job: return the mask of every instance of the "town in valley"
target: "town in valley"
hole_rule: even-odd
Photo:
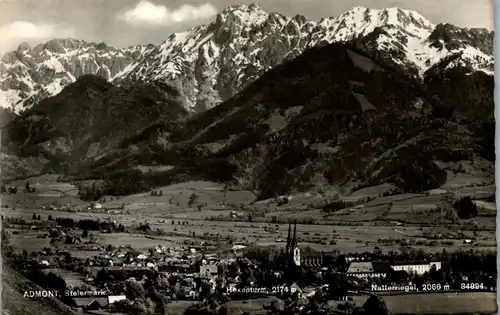
[[[194,1],[132,0],[40,1],[0,1],[6,24],[0,24],[0,197],[2,273],[0,315],[264,315],[438,315],[493,314],[497,312],[497,269],[495,151],[493,16],[491,4],[481,6],[478,1],[439,1],[430,6],[404,0],[298,0],[266,1],[228,0]]]
[[[413,298],[417,304],[422,299],[481,299],[484,307],[491,307],[496,293],[496,255],[484,247],[484,232],[479,229],[468,232],[421,232],[420,237],[411,232],[420,229],[401,222],[390,222],[393,239],[381,237],[388,226],[371,223],[329,224],[291,220],[277,220],[275,216],[263,217],[230,203],[233,197],[243,198],[241,191],[224,191],[224,187],[206,183],[194,183],[154,189],[149,193],[124,197],[105,197],[97,202],[83,202],[75,192],[65,193],[53,183],[46,182],[55,176],[45,175],[25,182],[25,187],[14,192],[4,188],[3,249],[9,271],[24,275],[37,286],[24,292],[24,298],[31,299],[57,298],[70,307],[95,314],[123,313],[128,314],[156,314],[169,311],[176,313],[200,312],[205,308],[216,314],[246,312],[250,314],[298,313],[313,307],[345,313],[356,313],[362,307],[381,300],[395,309],[409,306],[394,301],[403,298]],[[186,211],[179,213],[142,215],[138,206],[156,208],[169,207],[172,200],[176,209],[176,202],[186,202]],[[275,207],[274,211],[292,205],[295,197],[284,196],[261,204],[267,209]],[[198,205],[219,198],[218,210],[198,209]],[[42,206],[21,208],[28,200],[35,201]],[[380,234],[379,239],[365,234],[368,229]],[[346,242],[354,251],[345,250],[341,242]]]

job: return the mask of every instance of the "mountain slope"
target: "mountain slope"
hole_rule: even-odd
[[[42,315],[75,315],[78,313],[54,298],[30,298],[24,297],[24,292],[43,291],[41,287],[28,280],[18,273],[5,265],[5,262],[2,267],[2,305],[1,305],[3,314]]]
[[[346,42],[353,43],[394,67],[403,68],[413,76],[422,78],[425,71],[449,56],[458,56],[448,67],[467,67],[469,72],[482,71],[492,75],[493,65],[493,32],[477,29],[463,29],[447,24],[434,25],[416,12],[394,8],[379,10],[357,7],[337,17],[323,19],[318,22],[309,21],[303,16],[287,17],[278,13],[267,13],[256,4],[231,6],[218,14],[212,23],[195,27],[185,32],[173,34],[159,45],[140,46],[117,50],[104,45],[72,40],[56,40],[30,49],[22,44],[17,51],[7,54],[0,63],[0,72],[5,73],[1,78],[0,106],[12,108],[17,112],[31,106],[41,99],[59,92],[62,87],[76,79],[82,73],[99,74],[115,83],[160,80],[174,80],[176,85],[181,86],[186,97],[186,106],[189,111],[203,111],[229,99],[265,72],[286,60],[292,59],[310,47],[335,42]]]
[[[64,88],[58,95],[45,99],[32,108],[24,112],[4,128],[2,134],[2,148],[4,152],[24,156],[37,156],[41,154],[51,161],[56,165],[64,166],[62,162],[76,163],[80,161],[94,158],[112,151],[123,139],[134,135],[156,120],[169,121],[173,122],[188,115],[181,100],[182,96],[177,89],[164,83],[152,82],[148,84],[117,87],[113,85],[100,76],[90,75],[83,75],[75,82]]]
[[[132,165],[170,165],[170,170],[154,174],[133,174],[139,191],[152,184],[157,185],[193,179],[229,181],[241,188],[254,190],[263,198],[329,185],[341,186],[347,189],[389,182],[394,183],[403,191],[420,191],[440,187],[446,180],[448,173],[435,162],[479,161],[485,159],[494,160],[494,156],[483,153],[491,152],[491,112],[486,115],[478,115],[476,120],[470,120],[466,113],[473,111],[475,104],[467,99],[468,95],[484,104],[484,112],[493,110],[493,91],[482,93],[491,89],[493,78],[487,75],[469,76],[464,68],[452,76],[447,68],[427,74],[426,84],[411,78],[352,46],[334,44],[310,49],[296,58],[270,70],[231,99],[212,109],[198,114],[172,128],[156,124],[139,136],[123,142],[119,150],[74,170],[73,175],[106,178],[107,174],[129,174]],[[463,89],[461,96],[437,92],[443,85],[438,76],[449,76],[450,85]],[[167,127],[168,133],[158,132]],[[472,81],[463,80],[470,76]]]

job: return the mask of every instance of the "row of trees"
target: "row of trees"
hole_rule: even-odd
[[[95,181],[89,186],[84,185],[79,188],[78,194],[80,198],[85,201],[96,201],[105,195],[114,196],[121,196],[144,192],[149,190],[141,172],[137,170],[130,170],[128,171],[122,171],[105,175],[107,176],[99,186]]]
[[[116,225],[114,222],[102,221],[98,220],[90,219],[75,220],[71,218],[56,218],[56,223],[64,228],[73,228],[77,227],[83,230],[91,230],[98,231],[103,230],[121,232],[125,230],[124,226],[121,224]]]
[[[16,194],[18,190],[18,188],[14,186],[9,186],[7,187],[3,185],[0,186],[1,193],[5,193]],[[37,192],[38,190],[36,187],[30,186],[29,182],[26,182],[24,192],[29,193]]]
[[[32,220],[41,220],[41,215],[38,214],[38,215],[35,213],[33,213]],[[48,221],[52,221],[53,219],[52,215],[48,215],[47,219]],[[25,220],[24,223],[19,223],[22,224],[26,224]]]
[[[371,295],[361,307],[355,307],[353,303],[347,302],[337,304],[337,308],[332,308],[328,303],[328,297],[321,291],[319,291],[308,300],[307,304],[302,307],[299,307],[297,295],[293,295],[281,300],[275,300],[264,306],[264,308],[268,314],[273,315],[326,315],[338,313],[345,314],[387,315],[389,313],[386,304],[380,296],[375,295]]]
[[[154,189],[152,190],[151,191],[151,196],[163,196],[163,192],[162,190],[158,190]]]
[[[25,192],[27,193],[31,193],[36,192],[39,190],[35,187],[30,186],[29,182],[26,182],[25,187]]]
[[[3,193],[16,194],[18,189],[16,188],[18,187],[11,186],[7,187],[3,185],[1,185],[0,188],[0,192]]]

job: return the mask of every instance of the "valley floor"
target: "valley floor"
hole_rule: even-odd
[[[298,220],[297,228],[299,244],[305,254],[307,246],[316,251],[339,251],[345,254],[372,251],[377,247],[386,252],[408,246],[429,252],[452,251],[460,249],[473,249],[496,250],[495,229],[496,207],[486,199],[495,193],[495,187],[486,185],[457,187],[432,191],[420,194],[384,195],[388,187],[369,187],[347,196],[332,198],[336,192],[327,188],[321,193],[308,193],[292,196],[286,204],[279,205],[276,200],[255,201],[255,197],[250,191],[229,191],[225,193],[222,185],[208,182],[192,182],[156,188],[162,190],[162,196],[153,196],[149,193],[120,197],[105,197],[100,206],[92,208],[77,197],[77,189],[71,184],[57,182],[57,175],[46,175],[28,180],[31,185],[39,190],[34,193],[3,194],[1,214],[9,218],[21,218],[33,224],[32,228],[14,229],[10,241],[17,251],[38,252],[51,245],[46,231],[36,229],[36,223],[45,222],[50,218],[95,219],[114,221],[126,227],[127,232],[117,233],[89,232],[98,247],[82,249],[82,245],[57,244],[58,249],[68,251],[72,256],[84,259],[100,255],[106,245],[123,246],[129,245],[139,251],[158,246],[172,247],[200,246],[208,240],[216,240],[218,251],[230,251],[235,244],[285,247],[289,220]],[[4,287],[3,291],[6,314],[13,315],[18,304],[26,305],[22,314],[62,314],[50,307],[40,306],[40,301],[25,302],[18,284],[26,282],[7,270],[3,279]],[[478,207],[478,216],[468,220],[450,220],[450,200],[470,195]],[[231,302],[229,309],[247,309],[253,313],[263,312],[262,305],[270,303],[267,298],[263,303],[254,300],[249,304],[241,302]],[[326,200],[341,200],[347,207],[327,214],[319,207]],[[83,275],[64,271],[60,275],[71,285],[82,285]],[[172,301],[169,305],[173,314],[179,314],[194,301]],[[140,233],[136,228],[147,222],[151,228],[151,232],[162,231],[156,235]],[[23,188],[26,181],[19,181],[13,184]],[[33,221],[33,213],[41,218]]]
[[[101,220],[108,219],[124,226],[138,226],[147,222],[153,231],[159,229],[164,232],[158,243],[172,245],[209,236],[231,237],[234,243],[253,243],[259,246],[284,246],[288,224],[292,220],[298,220],[298,231],[301,246],[308,246],[319,251],[338,250],[345,253],[371,251],[377,246],[386,251],[397,249],[403,244],[428,251],[441,251],[443,247],[450,250],[462,248],[495,249],[495,219],[496,211],[494,203],[477,200],[479,215],[472,219],[453,222],[448,219],[453,211],[449,200],[466,194],[475,199],[482,199],[494,194],[495,186],[466,187],[450,190],[437,190],[426,193],[382,196],[377,187],[366,189],[342,198],[346,203],[346,209],[328,213],[314,207],[328,199],[328,192],[321,194],[308,193],[294,196],[289,203],[279,206],[274,200],[254,201],[255,197],[250,191],[228,191],[225,198],[221,184],[206,182],[191,182],[158,188],[163,191],[163,196],[152,196],[148,193],[121,197],[106,197],[101,209],[89,209],[89,204],[78,199],[76,189],[69,184],[56,182],[52,175],[31,179],[30,183],[39,189],[38,193],[7,195],[2,196],[2,214],[7,217],[16,217],[30,220],[35,212],[43,220],[47,220],[48,216],[78,219],[100,218]],[[100,242],[117,246],[129,244],[136,248],[151,247],[152,241],[141,234],[102,234],[95,232],[96,236]],[[33,250],[48,245],[49,238],[37,238],[38,231],[25,232],[13,236],[13,241],[19,249]],[[70,204],[75,210],[70,212],[57,207]],[[475,239],[474,244],[464,244],[464,239]],[[197,200],[190,205],[190,197]],[[51,204],[55,209],[49,211]]]

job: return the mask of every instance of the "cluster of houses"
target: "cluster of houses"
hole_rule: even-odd
[[[203,279],[209,286],[212,292],[220,285],[227,288],[228,292],[235,288],[242,281],[238,277],[220,282],[220,270],[219,266],[223,263],[231,263],[235,259],[225,259],[217,260],[215,255],[207,255],[197,262],[184,259],[178,259],[172,258],[155,263],[149,267],[138,262],[145,261],[151,258],[147,255],[142,253],[137,256],[136,261],[139,263],[120,266],[96,267],[89,268],[84,281],[92,285],[100,270],[105,269],[108,273],[126,275],[125,278],[132,276],[137,279],[141,279],[145,275],[153,270],[164,276],[181,276],[182,280],[179,284],[177,297],[186,300],[196,300],[199,298],[201,289],[195,280],[197,277]],[[81,298],[74,298],[77,305],[88,310],[96,310],[111,307],[112,302],[109,299],[119,300],[127,298],[123,295],[118,295],[105,297]]]
[[[233,261],[223,259],[219,260],[215,254],[202,255],[194,248],[168,248],[162,245],[160,245],[151,250],[139,253],[132,251],[126,247],[120,247],[116,249],[95,257],[86,259],[86,271],[84,282],[92,287],[100,271],[104,269],[109,273],[114,274],[120,274],[126,278],[130,276],[140,280],[144,275],[149,275],[153,270],[165,276],[182,276],[182,281],[178,292],[179,298],[195,300],[198,298],[200,288],[196,286],[195,278],[199,277],[206,280],[214,290],[216,285],[216,279],[219,273],[219,264]],[[126,300],[125,295],[110,295],[104,296],[74,297],[77,306],[86,310],[93,311],[112,308],[112,304],[118,301]],[[50,264],[46,261],[48,268]]]
[[[203,278],[213,291],[218,286],[225,287],[228,292],[235,290],[241,282],[239,275],[232,279],[225,278],[221,280],[221,264],[228,265],[236,261],[236,255],[226,258],[220,257],[216,254],[201,254],[197,248],[181,247],[169,247],[158,245],[151,249],[143,252],[136,252],[127,247],[120,247],[103,253],[99,256],[87,259],[86,264],[87,273],[84,281],[92,285],[100,270],[105,269],[111,273],[121,273],[126,278],[130,276],[140,279],[149,272],[156,271],[164,276],[179,276],[183,279],[179,284],[176,298],[195,300],[199,298],[201,288],[197,286],[196,278]],[[381,262],[364,261],[353,257],[347,257],[349,266],[346,272],[347,275],[363,279],[374,278],[384,278],[391,272],[402,272],[420,275],[430,271],[441,269],[441,262],[435,262],[427,263],[423,262],[400,264],[392,264]],[[109,309],[114,302],[126,299],[125,295],[109,295],[111,296],[75,298],[77,305],[88,310]],[[300,257],[300,251],[293,236],[287,244],[291,261],[297,265],[305,265],[321,267],[326,270],[325,261],[320,257]],[[313,295],[318,288],[312,287],[301,288],[296,284],[292,284],[301,297],[306,298]],[[237,258],[245,260],[249,266],[255,265],[247,258]],[[250,283],[250,285],[258,286],[258,284]]]
[[[84,281],[92,286],[99,272],[104,269],[111,273],[121,274],[125,279],[131,276],[139,280],[145,275],[150,274],[153,270],[167,277],[178,276],[182,278],[176,294],[179,298],[196,300],[199,296],[201,288],[197,286],[196,278],[202,278],[214,291],[218,285],[227,288],[228,292],[236,288],[243,281],[238,275],[233,279],[221,278],[221,265],[228,265],[239,259],[245,260],[248,266],[254,265],[251,261],[237,254],[245,247],[241,245],[235,245],[233,249],[234,254],[229,257],[220,257],[216,254],[202,254],[199,247],[194,246],[174,247],[167,247],[163,245],[158,245],[153,248],[140,252],[135,251],[128,247],[121,246],[115,249],[104,250],[100,255],[85,259],[86,274]],[[432,270],[441,270],[441,262],[422,262],[399,264],[391,264],[384,262],[364,261],[358,257],[345,258],[349,265],[346,275],[362,279],[377,278],[384,278],[390,273],[423,274]],[[289,257],[289,263],[298,266],[305,266],[316,267],[326,271],[330,255],[326,254],[311,256],[301,255],[296,234],[296,227],[289,226],[289,230],[286,248],[286,252]],[[124,295],[113,295],[109,296],[81,298],[74,299],[78,305],[89,310],[94,310],[110,307],[114,302],[126,299]],[[318,288],[301,288],[294,284],[295,290],[305,297],[313,295]],[[49,267],[50,263],[48,259],[41,262]],[[278,270],[274,273],[278,277],[284,273]],[[51,256],[44,250],[41,257]],[[250,287],[259,285],[250,282]],[[78,238],[74,244],[78,244]],[[105,248],[97,248],[101,251]]]
[[[202,255],[198,253],[196,248],[175,248],[171,247],[167,248],[161,244],[152,249],[139,253],[130,249],[130,248],[121,246],[117,248],[102,254],[91,259],[92,264],[89,266],[112,267],[117,267],[140,268],[159,270],[160,266],[180,266],[191,263]]]

